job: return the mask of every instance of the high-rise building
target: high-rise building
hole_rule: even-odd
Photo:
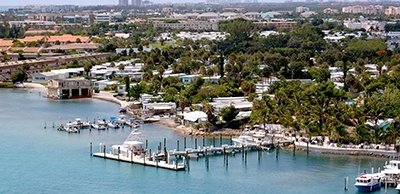
[[[142,0],[132,0],[131,3],[133,6],[142,6]]]
[[[119,0],[119,4],[118,5],[124,6],[128,6],[129,5],[129,1],[127,0]]]

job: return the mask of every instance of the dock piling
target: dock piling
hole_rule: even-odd
[[[215,135],[213,138],[213,147],[215,147]]]
[[[208,151],[206,147],[205,152],[205,160],[207,171],[209,168],[209,160]]]
[[[90,156],[94,155],[93,154],[92,146],[92,142],[90,142]]]
[[[145,140],[145,147],[147,150],[148,146],[148,140]]]
[[[293,146],[293,156],[295,156],[296,148],[295,142],[294,141],[292,142]]]
[[[120,159],[120,147],[118,147],[118,162]]]
[[[45,121],[44,129],[46,129],[46,127],[47,123]]]
[[[205,135],[203,135],[203,148],[205,145]]]
[[[186,151],[186,157],[185,155],[186,162],[187,170],[190,171],[190,157],[188,151]]]
[[[242,156],[242,162],[244,159],[244,145],[242,145],[242,150],[241,148]]]
[[[344,180],[344,190],[347,191],[348,189],[348,177],[345,177]]]
[[[261,158],[261,147],[259,147],[258,150],[258,162],[260,162]]]
[[[179,140],[177,140],[177,151],[179,151]]]
[[[220,146],[222,146],[222,134],[220,134]]]
[[[279,140],[277,143],[276,152],[276,158],[278,158],[280,146],[279,144]]]
[[[307,156],[309,153],[309,141],[307,141]]]
[[[55,124],[53,120],[53,123],[52,128],[55,128]]]
[[[245,157],[244,161],[245,159],[245,164],[247,164],[247,153],[248,151],[246,147],[245,151],[245,155],[244,159]]]
[[[167,142],[166,138],[163,139],[164,145],[165,148],[166,146],[166,140]]]
[[[233,145],[232,136],[231,134],[230,139],[230,145]]]
[[[186,137],[184,137],[184,151],[186,148]]]
[[[197,149],[197,138],[195,138],[195,147],[193,148]]]
[[[104,143],[103,148],[104,158],[106,158],[106,145]]]

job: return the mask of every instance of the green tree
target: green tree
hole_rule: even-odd
[[[229,123],[230,122],[235,119],[239,112],[239,110],[235,108],[235,106],[233,105],[231,105],[220,109],[219,114],[225,122]]]

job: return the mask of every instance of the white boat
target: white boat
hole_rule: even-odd
[[[93,124],[90,126],[94,129],[101,130],[105,130],[106,129],[104,125]]]
[[[266,135],[265,130],[261,129],[257,130],[251,130],[251,127],[247,125],[239,137],[232,138],[232,140],[235,144],[236,145],[247,145],[251,144],[256,145],[269,145],[271,142],[265,139]]]
[[[108,122],[107,125],[109,128],[114,128],[115,129],[119,128],[119,125],[116,123],[112,122]]]
[[[365,174],[361,175],[356,178],[355,186],[359,192],[370,192],[376,190],[380,188],[382,178],[384,178],[384,175],[380,173],[375,173],[373,174]]]

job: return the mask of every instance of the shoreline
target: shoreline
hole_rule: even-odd
[[[343,155],[358,156],[363,156],[382,157],[387,158],[396,157],[400,156],[400,153],[397,152],[393,149],[377,149],[369,148],[371,149],[363,148],[350,148],[334,147],[315,145],[308,145],[308,148],[309,152],[319,153],[324,154]],[[298,150],[307,152],[307,144],[302,142],[295,142],[295,149]],[[291,148],[293,148],[293,144],[290,144]]]

